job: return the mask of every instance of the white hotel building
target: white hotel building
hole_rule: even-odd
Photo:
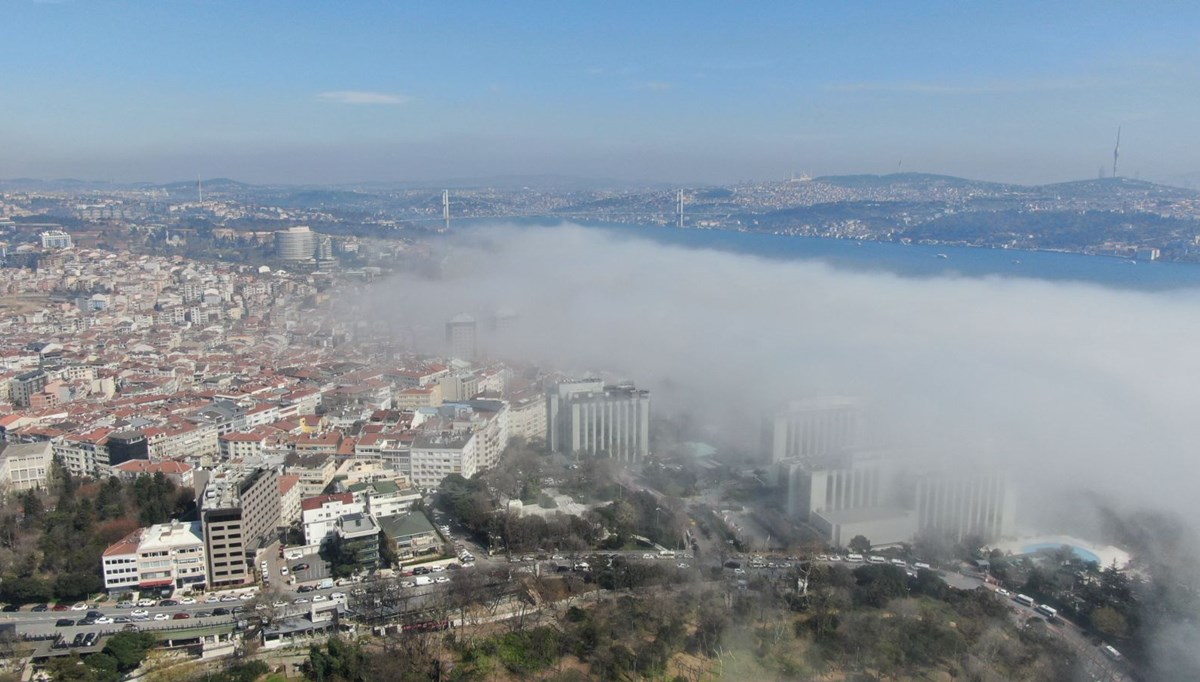
[[[627,462],[640,461],[649,455],[649,428],[650,400],[649,391],[636,389],[633,385],[605,385],[599,378],[559,383],[546,393],[548,444],[551,451],[567,454],[606,454],[615,459]]]
[[[183,523],[174,521],[136,530],[107,549],[102,556],[102,569],[106,589],[110,592],[161,587],[177,588],[199,584],[207,584],[205,545],[200,522]]]

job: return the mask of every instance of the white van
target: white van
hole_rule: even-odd
[[[863,562],[864,558],[861,554],[852,553],[847,555],[846,560],[849,562],[859,563]]]

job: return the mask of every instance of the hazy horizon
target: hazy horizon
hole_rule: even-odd
[[[1196,6],[1025,2],[982,8],[927,1],[894,6],[729,6],[717,3],[604,7],[535,3],[513,8],[475,2],[452,15],[434,6],[334,6],[316,2],[229,4],[128,2],[117,5],[33,1],[9,3],[0,87],[11,95],[0,115],[0,177],[41,177],[163,182],[196,177],[235,177],[253,183],[322,184],[504,175],[564,174],[632,181],[726,184],[740,180],[909,170],[1025,184],[1093,177],[1111,170],[1117,128],[1122,127],[1120,175],[1170,182],[1199,173],[1200,137],[1192,123],[1200,103],[1193,84],[1200,54],[1190,30],[1200,19]]]

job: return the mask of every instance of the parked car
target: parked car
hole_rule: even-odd
[[[299,563],[292,566],[291,570],[296,572],[308,570],[310,566],[306,563]]]
[[[70,605],[62,603],[56,603],[51,610],[55,612],[65,612],[70,610]]]
[[[196,604],[196,598],[187,597],[178,600],[179,605],[192,605]]]
[[[316,589],[311,585],[302,585],[296,589],[298,593],[306,593],[314,591]]]
[[[215,608],[212,612],[212,616],[223,616],[230,615],[230,610],[226,608],[220,607],[222,608]]]
[[[69,627],[75,625],[75,620],[67,618],[61,618],[56,621],[56,627]]]
[[[175,620],[188,619],[192,616],[187,612],[176,612],[170,617]]]
[[[169,615],[165,613],[158,613],[153,616],[153,621],[165,621],[170,619]]]
[[[194,614],[194,617],[199,618],[207,618],[213,616],[212,612],[208,611],[199,611]]]
[[[162,607],[177,606],[181,603],[177,600],[171,599],[165,599],[160,601],[158,605]]]
[[[85,611],[89,608],[89,604],[82,602],[74,604],[70,608],[70,610],[75,611]]]
[[[33,612],[45,612],[49,610],[48,604],[42,603],[34,606],[31,610]],[[19,605],[18,607],[12,610],[19,610]],[[5,611],[9,610],[7,606]]]
[[[145,616],[149,615],[148,609],[140,608],[131,612],[131,615],[135,617]]]

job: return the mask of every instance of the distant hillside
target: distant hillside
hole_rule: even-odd
[[[985,188],[1001,190],[1012,186],[1001,183],[974,180],[952,176],[912,172],[881,175],[867,174],[817,177],[815,181],[836,186],[854,189],[891,188],[899,187],[912,188],[920,188],[936,186],[944,187]]]

